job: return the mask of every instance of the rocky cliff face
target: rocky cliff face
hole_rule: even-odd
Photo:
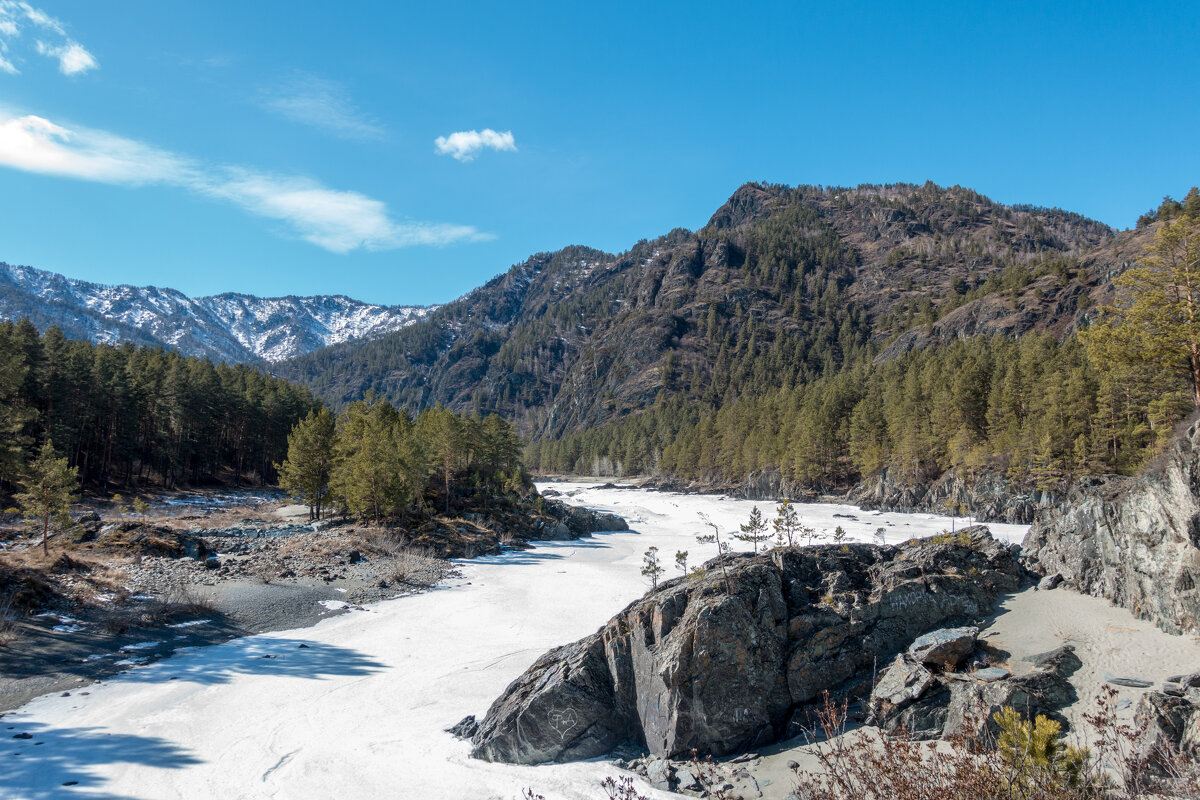
[[[1195,423],[1174,439],[1166,451],[1140,477],[1087,480],[1075,486],[1057,509],[1041,514],[1024,541],[1022,559],[1031,570],[1043,575],[1061,575],[1064,582],[1084,593],[1105,597],[1173,633],[1200,632],[1200,423]]]
[[[1012,549],[993,540],[985,528],[976,527],[951,542],[924,542],[898,547],[859,545],[784,549],[761,555],[728,555],[707,563],[702,574],[671,580],[621,612],[595,634],[547,653],[506,689],[474,731],[474,757],[516,764],[594,758],[629,740],[663,756],[699,751],[720,756],[780,739],[795,711],[831,689],[870,671],[921,634],[951,620],[974,618],[987,612],[1001,593],[1016,589],[1024,576]]]
[[[947,513],[948,508],[956,508],[978,520],[1022,524],[1031,524],[1039,511],[1054,507],[1059,500],[1054,494],[1034,489],[1022,489],[1000,475],[983,476],[969,483],[953,471],[949,471],[930,484],[916,485],[899,482],[886,470],[882,475],[860,484],[847,493],[844,501],[868,509],[876,509],[906,513]]]

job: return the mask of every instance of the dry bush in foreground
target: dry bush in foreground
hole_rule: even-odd
[[[1200,799],[1200,771],[1177,753],[1156,752],[1149,760],[1138,755],[1136,745],[1140,732],[1118,721],[1115,714],[1116,692],[1110,691],[1097,698],[1097,710],[1086,717],[1098,736],[1091,750],[1064,742],[1058,724],[1042,716],[1030,722],[1009,708],[993,716],[1002,733],[994,740],[981,720],[968,720],[965,731],[943,743],[918,741],[902,732],[889,736],[870,736],[861,731],[847,735],[846,708],[826,698],[814,736],[823,742],[814,749],[822,768],[815,772],[797,769],[796,797],[800,800],[1105,800],[1132,800],[1136,798]]]
[[[428,585],[431,578],[437,574],[435,559],[429,556],[428,551],[416,548],[405,548],[397,552],[394,557],[394,563],[390,577],[391,583],[415,585]]]
[[[0,646],[7,646],[12,643],[17,639],[17,628],[11,596],[4,596],[0,601]]]

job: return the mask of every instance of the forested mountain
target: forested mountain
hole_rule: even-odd
[[[998,204],[968,189],[927,184],[845,188],[746,184],[696,233],[680,229],[616,256],[579,246],[537,255],[418,323],[382,338],[323,349],[275,366],[274,373],[305,383],[333,404],[345,403],[370,390],[415,410],[440,402],[458,410],[499,413],[515,421],[523,434],[541,440],[589,430],[674,398],[693,409],[718,407],[785,387],[807,384],[849,365],[894,356],[967,335],[1045,330],[1059,338],[1071,331],[1111,292],[1109,281],[1140,254],[1145,231],[1118,234],[1101,223],[1060,210]]]
[[[198,356],[231,363],[281,360],[336,343],[380,335],[400,328],[426,315],[430,307],[372,305],[341,296],[261,298],[250,295],[231,293],[192,299],[175,290],[153,287],[109,286],[69,279],[55,273],[0,263],[0,319],[17,320],[28,318],[41,330],[57,325],[68,337],[110,343],[122,342],[171,348],[187,356]]]

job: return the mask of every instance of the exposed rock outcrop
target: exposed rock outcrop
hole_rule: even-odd
[[[984,527],[967,530],[968,545],[930,541],[897,546],[858,545],[780,549],[764,555],[731,554],[707,563],[704,573],[671,580],[625,609],[596,633],[545,654],[495,701],[474,736],[474,757],[525,764],[598,757],[625,740],[647,748],[652,754],[668,756],[698,750],[716,755],[738,752],[779,739],[794,711],[899,651],[919,635],[950,621],[975,618],[988,612],[1000,594],[1017,589],[1025,577],[1012,548],[992,539]]]
[[[1168,683],[1181,683],[1186,687],[1177,692],[1147,692],[1140,699],[1135,712],[1135,720],[1140,732],[1137,750],[1154,767],[1164,772],[1170,772],[1172,764],[1179,757],[1193,761],[1200,761],[1200,673],[1189,676],[1179,676]]]
[[[964,633],[978,629],[961,629],[956,631],[939,631],[916,640],[906,653],[898,656],[878,680],[868,701],[868,721],[886,731],[894,732],[902,728],[917,738],[941,738],[963,732],[967,726],[988,726],[994,735],[998,730],[992,715],[1006,706],[1011,706],[1030,719],[1040,714],[1066,722],[1058,712],[1077,698],[1068,679],[1082,664],[1069,645],[1032,658],[1031,670],[1020,677],[1013,677],[1009,670],[988,666],[990,653],[975,651],[975,637]],[[922,641],[931,637],[945,643],[940,652],[950,655],[931,662]],[[969,662],[967,671],[958,669],[963,660]],[[973,651],[979,654],[970,660]]]
[[[933,481],[917,483],[901,480],[888,471],[845,490],[798,483],[771,469],[749,473],[741,482],[708,482],[688,480],[672,476],[658,476],[641,481],[640,488],[703,494],[721,494],[752,500],[779,500],[786,497],[795,500],[814,501],[831,498],[869,510],[879,510],[903,513],[947,513],[948,508],[955,507],[960,514],[982,521],[1031,524],[1040,512],[1057,507],[1062,499],[1054,493],[1021,486],[999,474],[980,476],[969,482],[951,469]]]
[[[1200,423],[1191,425],[1172,441],[1165,452],[1137,478],[1094,479],[1077,484],[1056,512],[1041,515],[1024,540],[1022,559],[1029,568],[1042,575],[1061,575],[1064,583],[1092,596],[1102,596],[1173,633],[1200,631]]]
[[[1039,511],[1054,507],[1057,499],[1052,493],[1022,488],[1001,475],[983,476],[969,483],[951,469],[932,482],[917,484],[901,481],[888,471],[855,487],[846,494],[845,501],[865,509],[876,509],[906,513],[947,513],[948,508],[955,507],[979,520],[1025,524],[1032,523]]]

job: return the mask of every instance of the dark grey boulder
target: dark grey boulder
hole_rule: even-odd
[[[909,646],[907,654],[913,661],[944,669],[953,669],[969,654],[974,650],[979,631],[978,627],[961,627],[963,628],[942,629],[925,634],[918,638]]]
[[[795,710],[856,676],[869,676],[878,660],[890,658],[924,632],[966,618],[988,614],[999,595],[1017,589],[1025,576],[1009,546],[993,540],[984,527],[965,530],[965,543],[929,542],[892,546],[858,545],[778,549],[766,555],[730,554],[708,563],[703,573],[671,580],[621,612],[595,634],[545,654],[493,703],[473,739],[473,755],[484,759],[526,764],[596,757],[627,740],[661,756],[690,753],[692,748],[716,756],[745,752],[781,738]]]
[[[1136,743],[1137,753],[1154,771],[1164,775],[1172,773],[1178,758],[1200,761],[1200,703],[1188,697],[1179,697],[1157,692],[1146,692],[1140,699],[1135,710],[1135,722],[1140,734]]]
[[[1056,588],[1062,583],[1063,579],[1062,575],[1058,573],[1056,573],[1043,577],[1038,583],[1037,588],[1040,590],[1052,590]]]
[[[1130,676],[1120,676],[1109,673],[1104,673],[1104,681],[1109,684],[1133,688],[1148,688],[1153,686],[1153,681]]]
[[[474,715],[468,715],[445,731],[458,738],[465,739],[469,739],[473,737],[478,729],[478,724]]]

